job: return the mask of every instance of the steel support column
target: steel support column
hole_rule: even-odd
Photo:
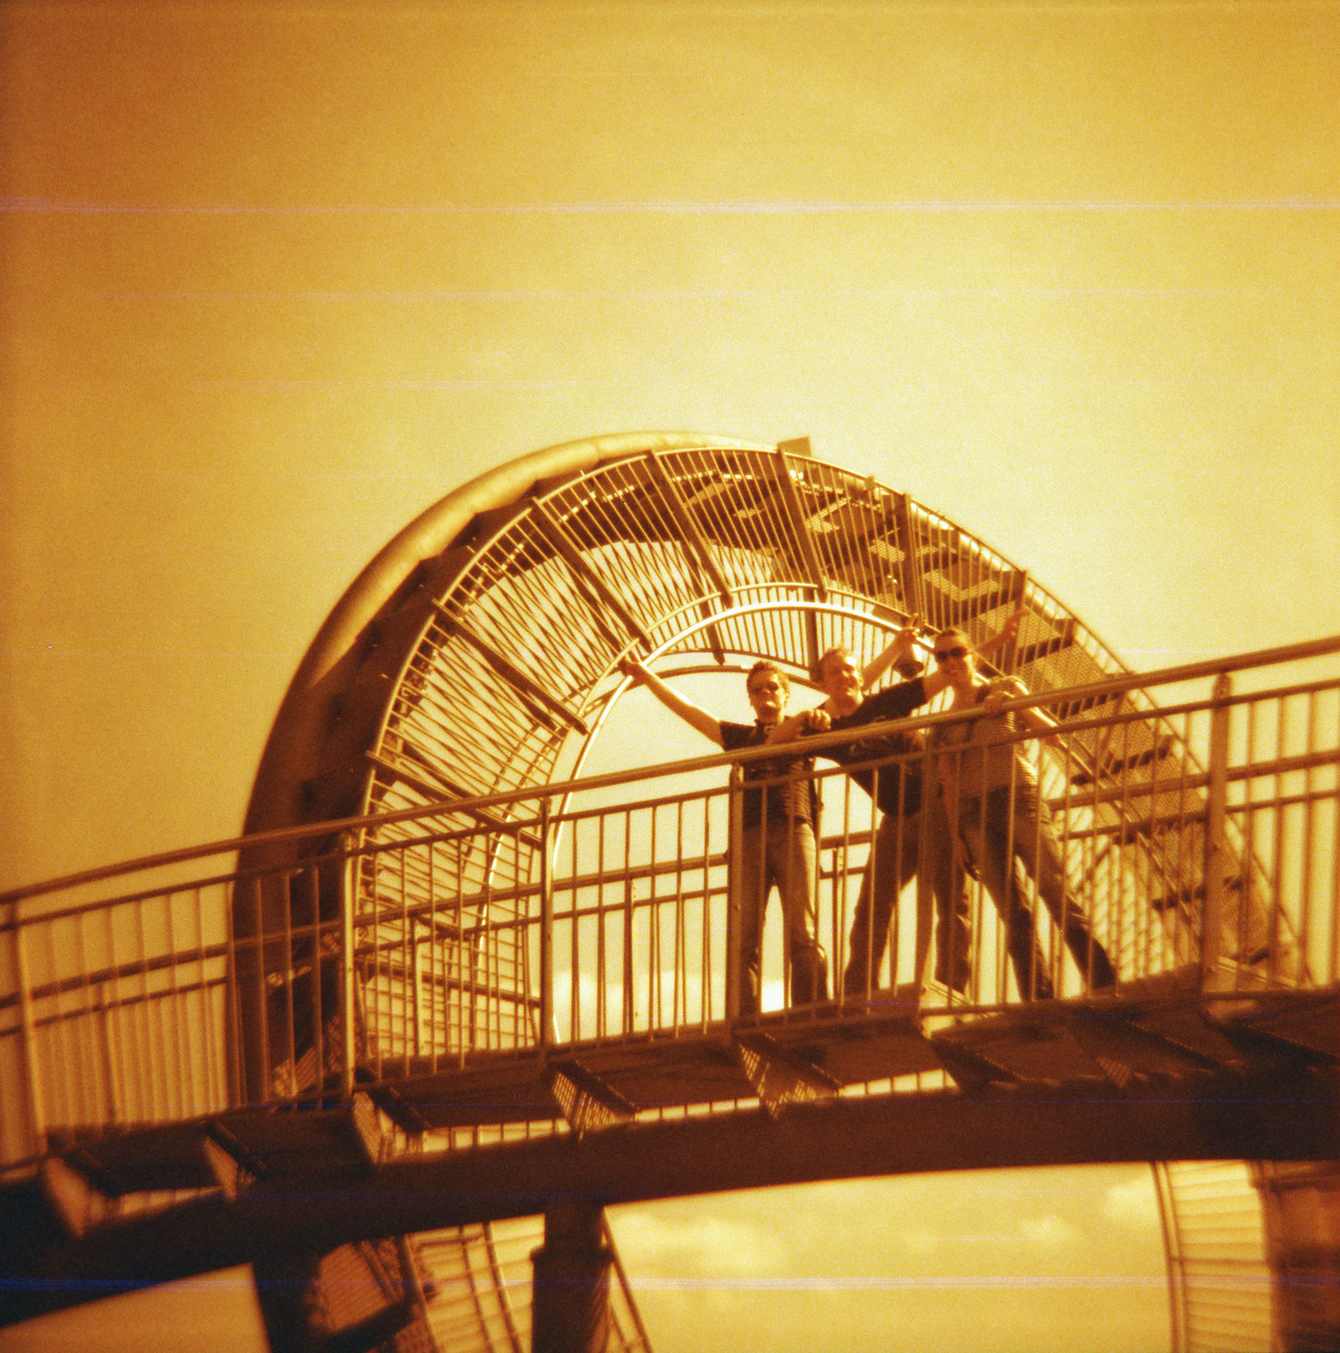
[[[554,1198],[545,1209],[545,1244],[532,1253],[533,1275],[532,1353],[605,1353],[609,1332],[608,1296],[613,1250],[605,1243],[602,1208],[585,1197]]]

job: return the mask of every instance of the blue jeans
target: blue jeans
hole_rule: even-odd
[[[1008,950],[1022,997],[1045,1000],[1054,996],[1054,984],[1036,937],[1031,903],[1015,877],[1014,860],[1018,859],[1036,883],[1038,891],[1084,979],[1086,992],[1114,985],[1117,977],[1107,951],[1093,934],[1089,920],[1067,891],[1063,854],[1050,811],[1033,784],[1019,783],[990,790],[984,799],[965,800],[960,807],[960,831],[983,882],[1005,924]]]
[[[827,956],[816,939],[817,911],[814,888],[816,855],[815,838],[808,822],[772,817],[758,826],[745,828],[741,835],[739,873],[741,981],[740,1014],[758,1014],[761,985],[761,956],[763,923],[772,886],[776,886],[782,908],[791,1005],[828,999]]]
[[[962,880],[953,877],[953,856],[943,806],[935,796],[919,812],[906,817],[885,813],[876,831],[852,921],[848,960],[842,987],[847,995],[862,994],[875,987],[886,947],[893,910],[907,882],[916,876],[920,867],[922,813],[929,812],[927,867],[937,921],[935,979],[964,994],[971,975],[971,915]],[[931,913],[918,910],[914,982],[922,982],[931,933]]]

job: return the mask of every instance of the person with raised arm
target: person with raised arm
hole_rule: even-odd
[[[953,858],[946,821],[936,793],[924,794],[918,754],[923,745],[919,733],[873,733],[847,745],[828,749],[822,754],[845,766],[901,758],[881,767],[862,766],[850,776],[875,801],[881,816],[874,833],[850,929],[848,956],[843,978],[843,993],[852,997],[875,989],[897,900],[922,863],[922,814],[928,814],[926,868],[934,906],[918,907],[914,954],[914,982],[923,980],[931,938],[933,913],[939,916],[935,979],[963,994],[970,979],[971,916],[963,888],[953,889]],[[863,669],[858,669],[854,656],[844,647],[829,648],[818,661],[818,683],[826,698],[819,709],[828,714],[834,729],[856,728],[875,721],[905,718],[936,695],[945,684],[938,674],[906,680],[868,696],[869,687],[892,665],[920,667],[911,655],[919,628],[915,618]]]
[[[920,870],[924,813],[927,846],[926,871],[934,907],[918,907],[914,952],[914,981],[923,981],[934,919],[937,915],[935,979],[943,985],[966,994],[971,975],[971,911],[962,873],[955,870],[953,840],[936,783],[924,794],[919,753],[925,746],[919,733],[878,733],[820,753],[846,766],[896,757],[900,760],[880,768],[862,766],[850,775],[875,801],[882,815],[874,835],[852,922],[843,988],[847,996],[870,992],[875,987],[889,936],[889,928],[898,897]],[[850,651],[842,647],[826,650],[818,663],[819,687],[827,697],[818,710],[829,715],[834,731],[906,717],[940,693],[949,683],[941,672],[917,677],[925,665],[913,654],[920,632],[919,618],[914,616],[872,661],[859,671]],[[1000,632],[982,646],[991,652],[1014,639],[1024,612],[1021,608],[1008,617]],[[891,666],[908,679],[867,696],[868,688]],[[777,735],[789,731],[785,720]]]
[[[937,635],[933,651],[938,672],[953,689],[952,710],[979,712],[979,717],[939,726],[932,732],[931,745],[939,751],[939,771],[949,812],[970,857],[1006,926],[1007,948],[1022,997],[1044,999],[1054,996],[1054,982],[1038,943],[1031,903],[1015,877],[1016,858],[1032,877],[1090,991],[1113,987],[1117,977],[1107,950],[1094,935],[1089,920],[1067,889],[1064,856],[1048,804],[1040,795],[1036,773],[1022,743],[1008,740],[1024,729],[1047,737],[1057,724],[1034,706],[1004,712],[1005,701],[1029,694],[1017,677],[986,678],[977,672],[970,638],[959,628],[947,628]]]
[[[739,947],[741,962],[740,1014],[756,1015],[760,1008],[762,936],[767,904],[773,887],[777,887],[789,955],[789,991],[791,1005],[828,1000],[827,956],[817,940],[817,900],[815,895],[817,798],[813,780],[813,758],[793,754],[748,762],[743,766],[742,825],[738,858],[733,862],[739,879],[740,918]],[[769,660],[755,663],[746,677],[746,692],[756,718],[752,725],[724,720],[681,695],[640,663],[627,658],[619,663],[622,674],[644,684],[663,705],[725,751],[764,745],[780,722],[790,686],[788,675]],[[828,716],[807,710],[790,724],[792,737],[803,729],[825,730]],[[749,789],[750,781],[781,779],[780,783]]]

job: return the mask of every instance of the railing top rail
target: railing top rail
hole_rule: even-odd
[[[776,757],[776,746],[762,746],[678,761],[630,768],[604,774],[458,800],[445,800],[396,811],[307,824],[203,844],[112,864],[0,892],[0,905],[13,905],[23,900],[124,875],[252,848],[287,843],[402,822],[547,797],[582,792]],[[1139,689],[1146,689],[1340,653],[1340,634],[1315,640],[1140,673],[1121,673],[1096,682],[1024,696],[1004,702],[1004,710],[1072,702]],[[960,711],[948,710],[879,725],[883,727],[930,727],[975,716]],[[848,730],[812,735],[806,739],[806,751],[819,752],[869,734],[869,726],[856,734]]]

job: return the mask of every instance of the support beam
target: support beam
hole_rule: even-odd
[[[778,467],[777,482],[781,488],[780,498],[797,546],[810,576],[810,581],[820,601],[827,600],[828,592],[823,570],[815,543],[807,523],[805,513],[796,488],[787,459],[788,454],[796,454],[793,443],[779,443],[777,454]],[[808,439],[796,439],[803,442],[808,449]]]
[[[728,582],[718,567],[709,542],[700,529],[694,516],[656,452],[651,450],[647,457],[649,473],[663,503],[670,512],[682,537],[681,545],[691,564],[707,576],[717,590],[723,605],[730,608],[735,602]],[[725,649],[717,626],[713,623],[705,630],[713,656],[720,665],[725,663]],[[704,599],[699,609],[704,619],[710,619],[713,613],[711,603]]]
[[[1223,948],[1224,875],[1231,859],[1226,840],[1227,763],[1229,754],[1231,678],[1227,672],[1216,678],[1213,694],[1214,704],[1211,715],[1209,770],[1210,781],[1207,794],[1203,871],[1204,887],[1201,932],[1201,982],[1210,983],[1216,971]]]
[[[486,662],[513,690],[517,697],[534,716],[551,728],[556,728],[553,715],[585,735],[591,730],[580,717],[509,661],[490,644],[441,605],[434,603],[433,609],[438,617],[439,626],[452,635],[460,638],[476,650]]]
[[[919,615],[929,623],[923,593],[922,572],[913,521],[911,500],[906,493],[894,493],[893,498],[896,542],[901,558],[898,568],[903,605],[909,613]]]
[[[729,585],[718,566],[706,539],[656,452],[651,450],[646,457],[650,473],[663,501],[684,538],[683,547],[690,558],[702,568],[719,592],[723,605],[732,606],[733,596]]]
[[[609,1331],[608,1293],[613,1251],[605,1242],[602,1207],[586,1197],[556,1197],[545,1210],[545,1240],[543,1246],[532,1253],[533,1275],[533,1306],[532,1353],[606,1353]]]
[[[646,630],[604,579],[591,565],[558,519],[541,501],[537,500],[530,505],[532,518],[544,536],[566,562],[576,578],[592,590],[601,603],[626,626],[629,632],[650,650],[654,646]],[[601,620],[599,609],[595,607],[597,621]]]
[[[323,1252],[341,1243],[544,1212],[556,1197],[573,1197],[606,1204],[817,1180],[963,1169],[1174,1159],[1340,1159],[1340,1069],[1297,1066],[1267,1075],[1208,1075],[1123,1096],[1102,1081],[1087,1089],[1022,1086],[971,1093],[944,1091],[790,1104],[774,1119],[762,1111],[627,1124],[583,1137],[544,1137],[444,1155],[411,1154],[367,1171],[346,1171],[301,1179],[303,1206],[294,1207],[294,1178],[259,1181],[230,1201],[217,1192],[149,1214],[91,1226],[83,1236],[39,1253],[15,1256],[0,1294],[0,1324],[96,1299],[110,1286],[145,1286],[250,1262],[257,1256]]]

